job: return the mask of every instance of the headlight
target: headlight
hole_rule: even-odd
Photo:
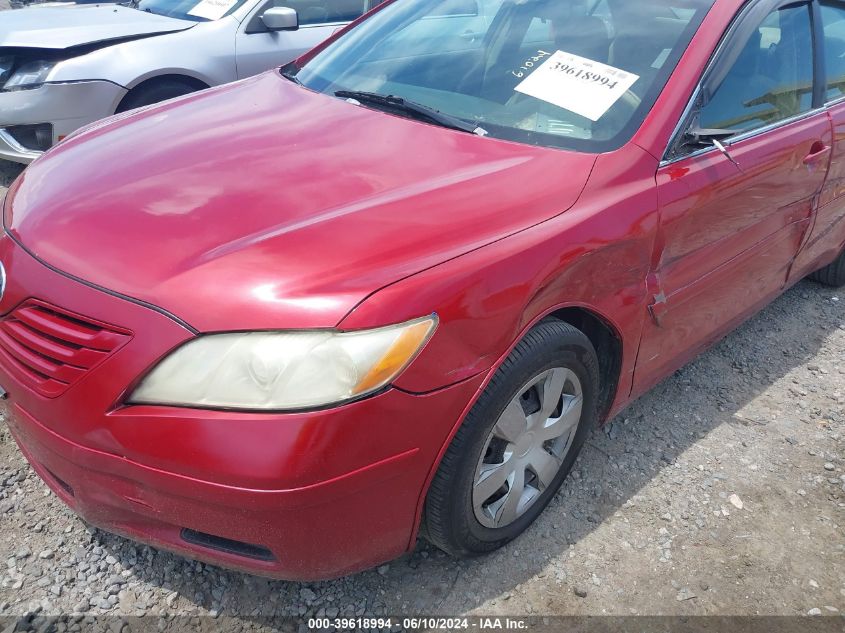
[[[14,71],[3,86],[3,90],[18,90],[38,87],[44,83],[55,62],[41,61],[32,61],[23,64]]]
[[[171,353],[146,376],[128,399],[130,403],[228,409],[276,411],[309,409],[338,404],[376,392],[391,382],[409,365],[432,335],[438,318],[434,315],[399,325],[358,332],[316,331],[262,332],[214,334],[194,339]]]

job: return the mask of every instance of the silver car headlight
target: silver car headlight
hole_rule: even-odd
[[[128,403],[262,411],[302,410],[339,404],[374,393],[389,384],[409,365],[433,334],[437,324],[436,314],[398,325],[365,331],[343,332],[332,330],[230,333],[201,336],[178,348],[157,365],[142,381],[128,399]]]
[[[27,62],[18,67],[5,82],[3,86],[3,90],[19,90],[39,87],[44,84],[49,73],[55,65],[54,61],[33,61]]]

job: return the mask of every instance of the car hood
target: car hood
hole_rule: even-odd
[[[52,267],[93,284],[159,306],[201,331],[334,326],[360,301],[386,285],[507,236],[568,210],[581,195],[596,156],[533,147],[476,136],[378,112],[302,88],[271,72],[93,126],[35,161],[10,190],[5,207],[6,230],[31,253]]]
[[[57,50],[103,42],[185,30],[195,25],[193,21],[181,20],[115,5],[69,5],[71,6],[34,7],[4,12],[0,21],[0,47],[51,49]]]

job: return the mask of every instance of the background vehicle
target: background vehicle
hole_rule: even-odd
[[[0,13],[0,158],[26,163],[81,126],[113,114],[245,77],[288,62],[325,39],[340,27],[357,18],[381,0],[291,0],[283,3],[276,0],[139,0],[126,5],[99,5],[36,6]]]

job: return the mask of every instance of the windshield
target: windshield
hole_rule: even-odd
[[[139,0],[135,6],[140,10],[160,15],[179,19],[197,21],[209,21],[219,19],[239,8],[247,0]]]
[[[715,0],[456,0],[396,0],[315,55],[299,69],[287,69],[306,87],[326,94],[360,91],[401,97],[482,128],[490,136],[524,143],[599,153],[617,148],[629,140],[646,116],[712,4]]]

